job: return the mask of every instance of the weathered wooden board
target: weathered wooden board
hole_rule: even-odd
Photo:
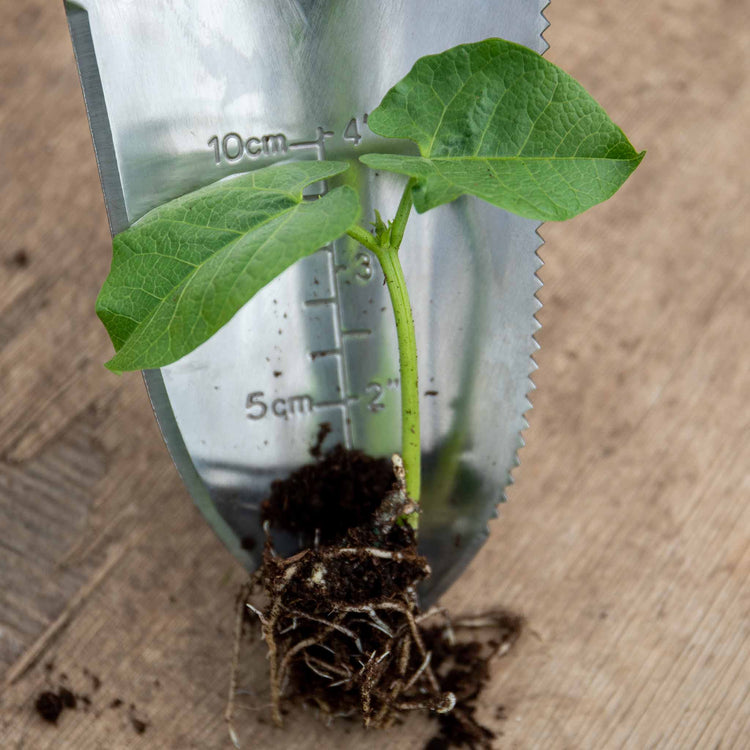
[[[744,4],[728,0],[610,3],[556,1],[548,12],[550,57],[581,79],[648,156],[618,198],[565,225],[545,225],[542,328],[533,414],[515,485],[484,550],[443,602],[456,611],[502,605],[525,613],[530,627],[513,653],[498,663],[482,705],[486,722],[503,733],[498,748],[742,748],[750,746],[750,340],[748,125],[750,102],[746,63],[750,39]],[[139,376],[113,377],[102,366],[110,346],[93,313],[93,301],[110,261],[106,220],[62,6],[57,3],[2,0],[0,34],[0,664],[7,678],[0,697],[1,748],[228,748],[222,717],[228,680],[233,607],[241,572],[194,510],[163,447]],[[376,736],[343,725],[327,730],[308,713],[293,719],[283,734],[243,700],[237,714],[248,747],[420,748],[432,731],[425,721],[409,721],[401,731]],[[64,682],[92,702],[62,715],[57,728],[44,724],[33,711],[33,697],[43,686]],[[243,665],[242,687],[261,695],[263,652],[252,647]]]

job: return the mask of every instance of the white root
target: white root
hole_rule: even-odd
[[[292,676],[292,662],[304,665],[316,678],[324,681],[325,689],[340,688],[346,691],[356,690],[358,710],[367,726],[388,727],[404,710],[427,709],[442,712],[452,710],[456,696],[442,692],[431,665],[432,655],[425,645],[420,629],[421,622],[446,612],[434,607],[421,615],[418,609],[416,591],[416,577],[429,571],[425,561],[405,551],[351,546],[340,548],[320,548],[304,551],[286,559],[268,556],[267,563],[273,567],[265,572],[268,581],[272,581],[270,591],[271,603],[262,608],[245,601],[242,608],[253,613],[259,621],[269,651],[272,714],[275,722],[281,724],[281,704]],[[305,612],[284,603],[286,591],[295,592],[300,584],[313,591],[333,587],[326,562],[343,557],[410,564],[415,570],[415,584],[408,585],[399,599],[384,599],[353,605],[332,601],[329,616]],[[363,638],[372,639],[365,627],[382,633],[378,648],[363,655]],[[334,711],[319,691],[309,696],[328,717],[332,718]],[[348,652],[340,639],[333,636],[344,636],[362,657]],[[236,741],[236,734],[228,718],[232,742]],[[327,652],[331,658],[320,658],[321,650]],[[236,688],[236,678],[232,686],[232,696]]]

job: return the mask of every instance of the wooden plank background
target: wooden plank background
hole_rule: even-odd
[[[550,57],[580,79],[648,156],[616,199],[567,224],[545,226],[539,369],[521,468],[489,542],[443,602],[458,612],[495,604],[524,612],[531,625],[513,653],[497,663],[481,708],[488,723],[503,733],[497,748],[750,748],[750,668],[749,341],[748,218],[748,6],[739,0],[632,0],[628,3],[556,0],[548,11]],[[94,159],[61,2],[0,0],[0,665],[7,675],[0,699],[0,745],[4,748],[227,748],[222,716],[228,676],[233,600],[243,575],[192,507],[161,442],[139,375],[113,377],[100,365],[110,353],[106,335],[93,314],[93,300],[109,266],[109,237]],[[293,719],[284,733],[270,728],[262,713],[243,705],[238,716],[247,747],[420,748],[431,729],[419,720],[381,736],[342,725],[327,731],[308,714]],[[63,714],[57,727],[43,724],[33,712],[33,697],[43,686],[64,682],[92,703]],[[243,687],[260,690],[262,655],[254,648],[243,670]],[[133,717],[147,724],[139,735]],[[494,716],[502,704],[508,718]]]

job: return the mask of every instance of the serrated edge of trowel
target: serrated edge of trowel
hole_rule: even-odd
[[[537,306],[535,311],[532,315],[533,324],[537,327],[531,335],[531,351],[529,355],[529,370],[526,376],[528,383],[523,400],[525,404],[521,414],[522,426],[519,435],[519,447],[516,451],[512,468],[509,472],[506,484],[502,491],[499,503],[508,502],[507,489],[515,483],[513,472],[520,464],[520,451],[526,444],[523,434],[530,426],[526,416],[534,407],[528,396],[537,388],[531,376],[539,367],[535,359],[535,355],[541,347],[536,337],[542,326],[537,316],[543,305],[538,295],[544,284],[538,274],[544,263],[538,252],[545,242],[540,232],[543,222],[541,222],[533,229],[540,242],[534,250],[534,255],[537,261],[537,266],[533,274],[537,287],[533,294],[533,298]],[[550,25],[544,11],[549,7],[551,0],[546,0],[540,10],[540,15],[545,24],[540,33],[540,38],[545,46],[541,54],[546,53],[550,46],[544,35]],[[497,505],[493,518],[498,518]]]
[[[534,229],[534,233],[538,239],[538,243],[533,252],[536,263],[532,281],[536,286],[532,296],[536,308],[532,314],[532,325],[534,329],[530,336],[528,357],[529,367],[526,377],[527,384],[522,398],[521,425],[518,434],[518,444],[511,467],[487,522],[463,549],[457,564],[451,567],[451,574],[443,576],[439,583],[429,589],[423,597],[424,606],[434,603],[457,581],[489,537],[490,533],[490,522],[499,517],[499,505],[508,501],[508,490],[515,482],[513,472],[520,464],[519,452],[525,445],[524,432],[530,427],[526,415],[534,407],[528,396],[537,388],[531,376],[539,367],[534,358],[540,347],[536,337],[542,326],[537,316],[543,305],[538,295],[543,283],[538,274],[544,263],[539,255],[539,250],[544,244],[544,239],[540,233],[543,222],[539,222]],[[539,13],[545,24],[538,35],[544,45],[541,55],[545,54],[550,46],[544,35],[551,24],[544,13],[552,0],[542,1]]]
[[[519,434],[519,447],[516,451],[512,467],[509,471],[506,484],[502,491],[498,505],[508,501],[507,493],[509,488],[515,483],[513,472],[520,464],[520,451],[526,444],[524,433],[530,426],[526,416],[534,407],[528,396],[537,388],[531,376],[539,367],[534,357],[541,347],[536,337],[542,326],[536,315],[542,309],[543,305],[538,295],[543,285],[538,273],[545,264],[539,255],[539,250],[544,244],[544,240],[540,233],[540,228],[544,224],[540,223],[534,230],[539,240],[539,244],[534,251],[534,255],[538,263],[533,275],[537,287],[533,294],[533,298],[537,305],[536,311],[532,315],[533,324],[537,327],[530,337],[532,349],[529,355],[529,370],[526,376],[528,382],[528,386],[523,398],[524,406],[521,416],[521,430]],[[497,507],[491,519],[498,518]]]

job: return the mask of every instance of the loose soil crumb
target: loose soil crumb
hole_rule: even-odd
[[[88,677],[91,681],[93,690],[96,691],[101,687],[102,682],[98,675],[91,672],[86,668],[81,671],[83,671],[84,676]]]
[[[87,713],[92,707],[93,703],[91,697],[85,693],[75,692],[68,687],[68,676],[64,673],[59,673],[56,678],[57,688],[47,689],[39,693],[35,698],[34,707],[37,714],[45,721],[51,724],[56,725],[61,714],[67,710],[82,710]],[[137,709],[134,703],[130,703],[127,708],[128,718],[133,729],[138,734],[143,734],[149,726],[149,722],[136,716]],[[90,681],[94,692],[98,691],[103,685],[101,678],[84,667],[81,674]],[[119,697],[115,697],[107,704],[110,709],[116,710],[126,705],[124,700]],[[44,664],[45,673],[51,678],[55,667],[51,661]],[[154,680],[155,687],[160,687],[159,680]]]
[[[59,717],[64,710],[68,709],[72,710],[77,708],[79,699],[73,692],[63,685],[59,685],[57,691],[47,690],[40,692],[35,701],[35,709],[41,718],[50,723],[56,724]]]
[[[425,631],[425,642],[431,650],[433,658],[432,662],[442,687],[453,692],[456,697],[456,706],[451,713],[435,716],[440,726],[438,734],[425,746],[425,750],[436,750],[453,747],[466,747],[472,750],[491,750],[495,732],[479,723],[476,716],[478,698],[490,678],[490,666],[494,656],[506,654],[519,638],[524,624],[523,618],[510,612],[500,611],[487,613],[480,616],[458,620],[446,627],[431,627]],[[501,706],[495,710],[495,719],[505,720],[505,707]],[[459,640],[468,633],[472,636],[469,640]]]
[[[137,734],[144,734],[149,724],[143,721],[131,716],[130,720],[133,728]]]
[[[250,536],[246,536],[241,539],[240,544],[241,548],[247,551],[252,551],[256,548],[257,544],[256,540]]]
[[[64,687],[60,687],[58,691],[58,695],[62,703],[65,708],[74,709],[77,707],[77,700],[75,695],[71,691]]]
[[[262,566],[249,588],[261,596],[241,596],[244,614],[259,622],[269,651],[272,715],[279,726],[287,706],[294,702],[315,706],[324,716],[360,718],[367,727],[389,727],[409,710],[426,710],[441,723],[439,733],[427,744],[426,750],[456,747],[487,749],[495,733],[480,724],[475,717],[477,697],[489,678],[489,664],[493,655],[507,651],[520,633],[522,619],[504,612],[452,622],[445,612],[437,607],[421,613],[415,587],[431,573],[426,559],[417,553],[415,531],[401,519],[418,510],[406,495],[401,460],[376,459],[338,446],[322,458],[320,447],[331,427],[323,424],[311,453],[319,460],[293,473],[287,480],[273,482],[269,498],[262,504],[262,517],[269,527],[295,533],[301,541],[302,551],[286,559],[276,556],[269,533]],[[232,705],[230,700],[227,714],[230,730]],[[476,638],[480,631],[491,634],[483,640]],[[459,641],[457,633],[473,635]]]
[[[328,435],[332,432],[332,428],[329,422],[324,422],[320,424],[314,445],[310,449],[310,454],[313,458],[320,459],[322,456],[322,445]]]
[[[56,723],[64,708],[63,702],[57,694],[51,691],[44,691],[38,695],[35,704],[36,710],[42,719],[50,723]]]
[[[14,252],[9,260],[9,264],[17,267],[18,268],[27,268],[30,263],[30,259],[28,253],[25,248],[21,248]]]

